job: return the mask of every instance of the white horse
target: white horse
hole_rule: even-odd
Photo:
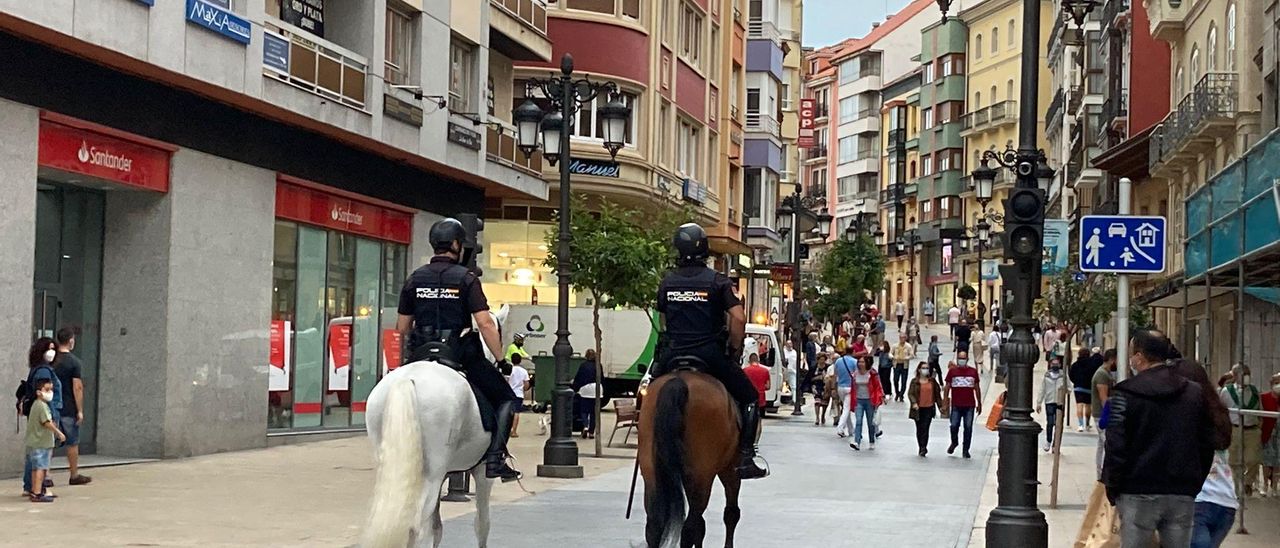
[[[377,455],[375,488],[361,545],[366,548],[439,547],[443,533],[439,497],[447,473],[457,471],[469,471],[474,481],[476,508],[475,531],[480,548],[486,548],[490,524],[489,503],[493,480],[485,477],[484,455],[490,443],[490,433],[485,432],[474,395],[465,378],[448,366],[431,361],[419,361],[399,367],[385,376],[374,388],[367,401],[366,428]],[[504,304],[499,313],[490,313],[499,327],[510,310]],[[492,362],[494,357],[486,346],[485,354]]]

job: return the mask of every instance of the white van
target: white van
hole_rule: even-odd
[[[761,363],[770,369],[770,385],[765,394],[765,410],[776,412],[779,408],[780,390],[785,376],[783,369],[783,351],[780,345],[777,333],[773,327],[766,325],[750,323],[746,325],[746,334],[741,365],[745,367],[751,354],[756,353],[760,355]],[[650,373],[646,372],[640,383],[640,393],[642,397],[651,379]],[[769,349],[774,351],[768,354]]]

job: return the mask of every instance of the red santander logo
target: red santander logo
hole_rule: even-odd
[[[122,154],[115,154],[103,148],[93,147],[89,146],[86,141],[82,140],[81,146],[77,153],[77,157],[80,162],[116,170],[125,173],[131,172],[133,161],[132,159]]]

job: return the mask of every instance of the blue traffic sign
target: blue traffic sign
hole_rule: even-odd
[[[1081,218],[1079,235],[1080,271],[1123,274],[1138,273],[1160,273],[1166,269],[1165,245],[1166,237],[1166,218],[1157,216],[1086,216]]]

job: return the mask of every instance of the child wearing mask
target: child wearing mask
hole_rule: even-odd
[[[65,440],[65,436],[58,428],[54,421],[49,402],[53,401],[54,394],[52,381],[48,379],[40,379],[34,382],[37,397],[33,402],[28,416],[27,431],[25,439],[26,457],[32,471],[32,486],[41,486],[39,490],[29,493],[30,501],[36,503],[52,503],[55,499],[44,490],[43,483],[49,470],[55,436],[59,442]]]

